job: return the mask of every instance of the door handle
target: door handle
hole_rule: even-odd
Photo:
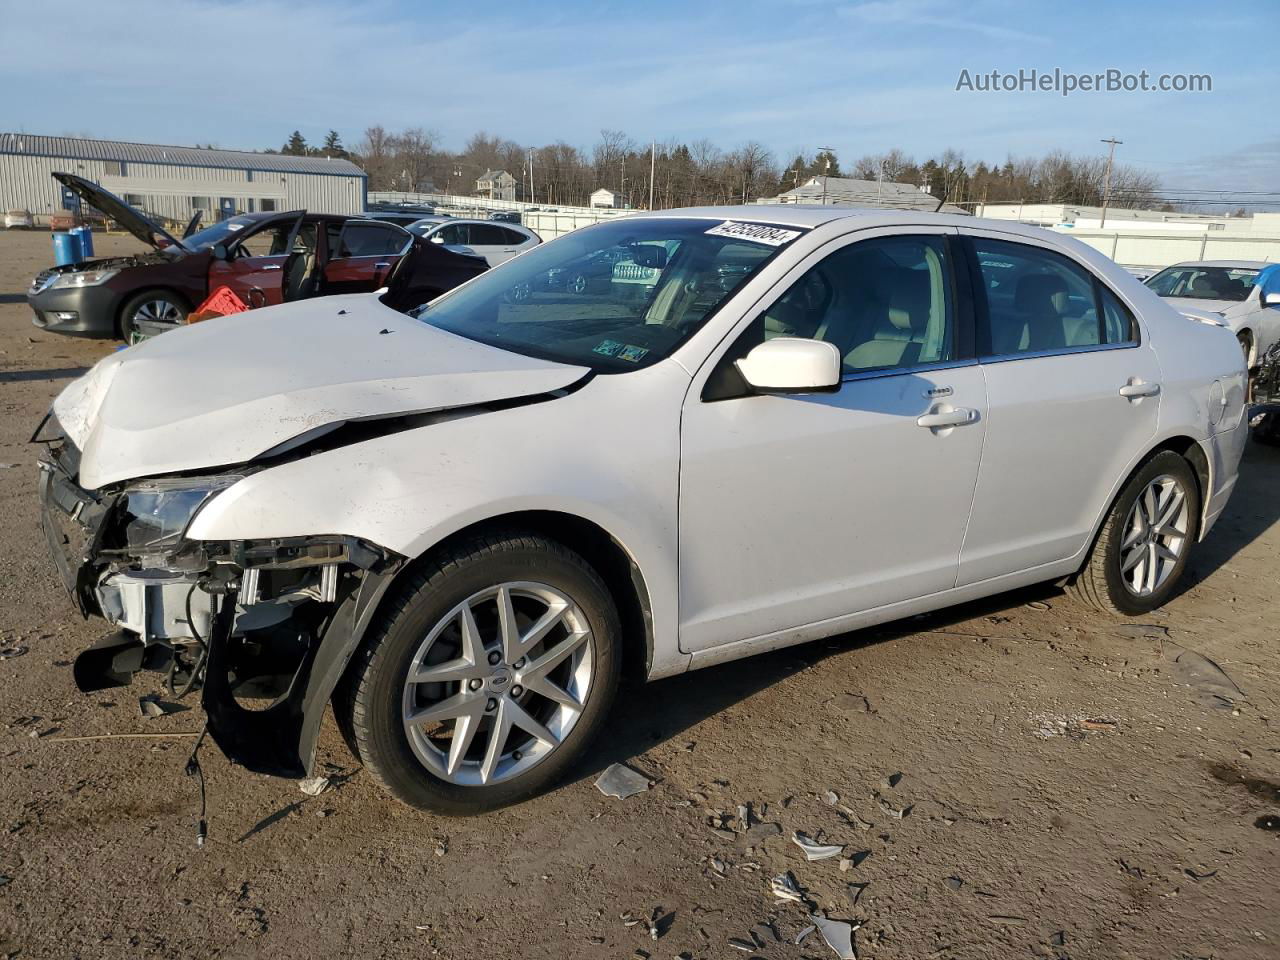
[[[932,412],[918,417],[916,421],[918,426],[934,429],[965,425],[976,422],[978,418],[978,411],[967,408],[958,408],[943,412]]]
[[[1119,395],[1130,400],[1156,396],[1160,393],[1160,384],[1156,383],[1144,382],[1134,379],[1119,388]]]
[[[270,264],[262,266],[261,271],[278,271],[282,269],[282,266],[278,264]]]
[[[374,269],[384,269],[390,267],[390,262],[378,262],[374,264]]]

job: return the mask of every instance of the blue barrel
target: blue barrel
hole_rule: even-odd
[[[54,232],[53,237],[55,264],[59,266],[78,263],[82,260],[78,236],[69,232]]]
[[[74,228],[69,232],[78,236],[79,243],[80,247],[81,259],[86,260],[93,258],[94,255],[92,233],[91,228],[87,225],[83,225]]]

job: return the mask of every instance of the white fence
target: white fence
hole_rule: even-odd
[[[1249,260],[1280,263],[1280,235],[1260,235],[1244,232],[1213,231],[1194,234],[1174,233],[1148,233],[1124,231],[1059,228],[1054,231],[1070,235],[1100,251],[1122,265],[1160,267],[1184,261],[1215,260]]]
[[[409,203],[433,206],[438,211],[460,216],[485,215],[490,211],[514,210],[521,212],[521,222],[544,240],[549,240],[575,229],[635,212],[630,210],[542,204],[432,193],[410,193],[387,191],[369,192],[368,199],[370,203]]]
[[[1122,265],[1160,267],[1183,261],[1232,259],[1280,262],[1280,235],[1229,231],[1182,232],[1144,231],[1140,228],[1105,230],[1056,227],[1055,231],[1071,235],[1097,249]],[[635,212],[615,209],[547,205],[430,193],[370,192],[369,202],[404,202],[426,204],[463,216],[493,210],[517,210],[521,212],[522,222],[546,241],[578,228]]]

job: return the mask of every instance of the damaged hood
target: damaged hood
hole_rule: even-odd
[[[524,356],[462,338],[387,308],[372,294],[323,298],[243,313],[181,328],[110,355],[64,389],[52,409],[62,428],[81,451],[80,484],[89,489],[136,478],[245,463],[292,439],[345,422],[444,410],[541,394],[570,386],[589,373],[589,369]]]

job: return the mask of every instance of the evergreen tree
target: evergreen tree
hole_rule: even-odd
[[[332,129],[326,134],[321,152],[324,155],[334,157],[345,158],[348,154],[341,141],[341,137],[337,131]]]
[[[304,156],[308,155],[309,151],[305,138],[301,135],[300,131],[294,130],[281,150],[281,154],[297,156]]]

